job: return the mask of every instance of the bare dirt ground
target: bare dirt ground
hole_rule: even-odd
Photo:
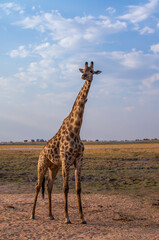
[[[86,226],[81,224],[78,215],[77,203],[75,194],[69,194],[69,212],[72,223],[68,225],[64,224],[64,207],[63,194],[53,194],[53,209],[55,220],[49,220],[47,213],[48,202],[47,201],[47,195],[43,201],[40,195],[37,203],[36,220],[30,220],[30,214],[33,202],[34,194],[19,194],[11,190],[9,195],[5,190],[5,186],[0,187],[0,211],[1,215],[0,222],[0,240],[7,239],[19,239],[23,240],[28,239],[34,240],[35,239],[45,240],[68,239],[76,240],[83,239],[87,240],[91,239],[102,240],[102,239],[111,240],[159,240],[159,196],[156,194],[152,194],[145,197],[133,194],[129,195],[123,194],[109,194],[105,195],[97,194],[86,194],[82,196],[85,216],[87,222]]]

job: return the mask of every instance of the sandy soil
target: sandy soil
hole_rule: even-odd
[[[92,239],[100,240],[104,239],[109,240],[132,240],[130,239],[139,240],[159,240],[159,196],[153,195],[145,197],[137,195],[136,196],[132,195],[131,196],[125,195],[114,195],[110,194],[106,195],[95,194],[83,195],[83,202],[85,217],[87,221],[87,225],[80,224],[80,221],[78,216],[77,203],[75,194],[69,194],[69,211],[72,224],[68,225],[64,224],[63,207],[64,203],[63,198],[63,194],[53,194],[53,204],[55,220],[49,220],[47,213],[47,209],[48,205],[47,200],[47,196],[43,201],[40,195],[37,202],[36,220],[31,220],[29,219],[33,201],[34,194],[20,194],[14,193],[8,194],[4,192],[0,191],[0,210],[1,214],[0,223],[0,239],[19,239],[23,240],[27,239],[36,240],[77,239],[75,240],[83,239],[87,240]]]

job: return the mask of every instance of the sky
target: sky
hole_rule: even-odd
[[[84,63],[94,61],[94,70],[101,70],[102,74],[94,76],[86,105],[81,133],[81,139],[92,140],[129,140],[149,138],[159,138],[159,0],[111,0],[82,0],[78,1],[70,0],[48,0],[6,1],[0,0],[0,7],[0,125],[0,142],[9,141],[20,141],[34,139],[42,139],[47,140],[54,136],[60,127],[64,119],[70,112],[77,95],[84,83],[78,68],[84,68]]]

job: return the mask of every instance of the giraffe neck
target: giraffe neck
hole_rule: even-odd
[[[75,101],[71,112],[69,116],[70,129],[76,134],[80,134],[80,131],[82,123],[83,116],[85,105],[87,98],[88,94],[91,84],[92,83],[86,80],[77,97]]]

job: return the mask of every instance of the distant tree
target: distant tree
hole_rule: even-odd
[[[31,142],[35,142],[35,140],[33,139],[31,139]]]
[[[40,139],[40,142],[44,142],[44,139]]]
[[[28,140],[24,140],[25,143],[29,141]]]

